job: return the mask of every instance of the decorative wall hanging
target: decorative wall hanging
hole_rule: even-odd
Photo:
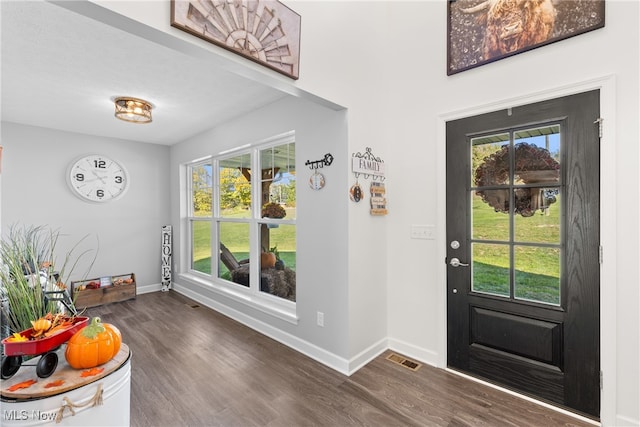
[[[352,154],[352,171],[357,179],[361,173],[366,180],[371,175],[375,181],[375,179],[385,180],[385,174],[384,161],[377,157],[371,152],[371,148],[367,147],[365,153],[360,153],[360,152]]]
[[[164,292],[171,290],[172,276],[172,271],[171,267],[172,259],[172,226],[168,225],[162,226],[162,255],[161,278],[161,290]]]
[[[325,166],[330,166],[332,163],[334,158],[332,154],[328,153],[327,152],[322,159],[313,161],[307,160],[305,163],[305,165],[310,167],[311,170],[315,169],[322,168]]]
[[[372,153],[371,148],[367,147],[365,153],[356,153],[352,154],[352,171],[356,179],[355,183],[350,189],[349,193],[351,201],[359,202],[364,196],[358,180],[361,175],[365,179],[372,178],[372,181],[380,180],[380,182],[372,182],[370,187],[371,199],[371,215],[387,215],[386,200],[386,193],[385,186],[383,182],[386,179],[385,174],[385,165],[383,160]]]
[[[322,159],[313,161],[307,160],[305,163],[310,169],[314,171],[309,180],[309,185],[311,189],[318,190],[323,189],[326,183],[324,175],[319,172],[318,169],[332,164],[334,157],[328,152]]]
[[[300,34],[301,16],[276,0],[226,0],[208,1],[186,0],[171,0],[171,26],[179,29],[236,53],[294,79],[299,79]]]
[[[309,186],[314,190],[320,190],[325,187],[326,181],[324,175],[315,170],[313,174],[311,176],[309,180]]]
[[[358,180],[356,177],[356,182],[350,189],[350,200],[351,200],[357,203],[358,202],[363,198],[363,193],[362,189],[359,184]]]
[[[385,196],[386,192],[385,188],[385,184],[381,182],[372,182],[370,187],[371,197],[371,207],[370,211],[371,215],[379,216],[387,214],[386,200]]]
[[[531,0],[448,0],[447,45],[447,74],[451,75],[463,71],[596,29],[605,27],[605,9],[604,0],[576,1]]]

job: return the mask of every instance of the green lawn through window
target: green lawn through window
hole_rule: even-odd
[[[518,266],[515,272],[517,294],[519,298],[555,304],[559,303],[559,292],[560,264],[556,249],[525,246],[516,246],[521,257],[517,258]],[[487,244],[482,246],[482,250],[478,250],[474,258],[474,290],[499,295],[508,295],[508,290],[501,285],[503,278],[508,276],[510,262],[504,246]],[[516,217],[516,242],[560,242],[559,214],[560,208],[558,203],[550,207],[549,215],[543,215],[540,211],[528,218]],[[501,213],[496,213],[492,207],[485,203],[478,197],[473,198],[473,237],[485,240],[504,240],[508,235],[509,215]]]
[[[194,269],[204,273],[211,274],[210,222],[194,222],[193,249]],[[295,270],[296,264],[296,242],[295,227],[279,227],[270,229],[270,234],[272,242],[271,247],[276,243],[280,257],[288,268]],[[238,261],[249,258],[249,254],[246,249],[249,247],[248,237],[246,234],[246,223],[229,223],[228,221],[225,225],[225,239],[224,244],[234,255]],[[226,211],[224,217],[227,218],[240,217],[242,213],[235,213],[231,211]],[[221,272],[223,278],[229,279],[228,271],[224,265],[221,265]],[[217,261],[217,253],[214,254]]]

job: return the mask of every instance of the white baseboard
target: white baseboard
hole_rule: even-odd
[[[632,419],[632,418],[619,415],[617,415],[616,420],[616,427],[639,427],[640,425],[640,419]]]
[[[197,292],[192,289],[178,284],[174,284],[173,291],[191,298],[205,306],[214,310],[293,349],[345,375],[349,375],[350,369],[350,362],[347,360],[306,341],[292,335],[263,322],[221,303],[210,296],[202,292]]]
[[[137,286],[136,291],[137,294],[142,294],[154,292],[161,291],[161,287],[162,288],[160,283],[156,284],[153,284],[141,286]]]
[[[436,367],[438,367],[438,355],[436,352],[419,347],[399,340],[389,339],[388,342],[388,346],[390,349],[410,358],[415,359],[420,362]]]
[[[297,337],[256,319],[246,314],[221,303],[213,297],[215,295],[208,295],[206,289],[195,289],[191,287],[186,287],[179,284],[173,284],[173,291],[188,297],[224,315],[245,325],[345,375],[350,376],[388,349],[392,349],[405,355],[435,366],[436,355],[432,352],[398,341],[393,341],[393,345],[386,339],[382,339],[348,360]],[[148,287],[149,291],[160,291],[160,285]]]
[[[376,343],[350,359],[349,364],[349,370],[347,374],[349,376],[353,374],[384,352],[389,349],[388,343],[387,339],[382,339]]]

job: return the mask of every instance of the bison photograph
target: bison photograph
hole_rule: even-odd
[[[448,75],[453,74],[547,44],[599,28],[604,27],[604,0],[449,0],[448,5]]]

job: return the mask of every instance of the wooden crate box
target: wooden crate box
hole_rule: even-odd
[[[93,307],[115,302],[118,302],[137,298],[135,274],[133,273],[121,275],[90,279],[79,281],[71,282],[73,300],[77,309]],[[101,285],[96,289],[92,289],[96,284]]]

